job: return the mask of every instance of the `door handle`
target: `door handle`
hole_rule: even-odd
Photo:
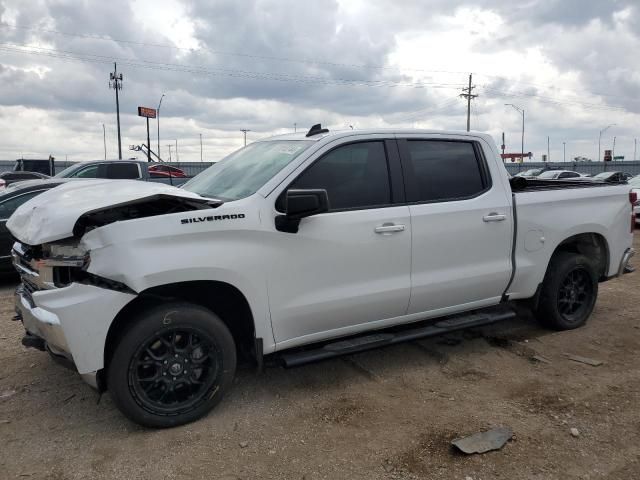
[[[483,221],[486,222],[495,222],[502,221],[506,220],[506,215],[504,214],[500,214],[496,212],[492,212],[487,215],[483,216]]]
[[[388,235],[396,232],[400,232],[405,230],[405,225],[401,224],[385,223],[385,224],[375,227],[374,231],[379,234]]]

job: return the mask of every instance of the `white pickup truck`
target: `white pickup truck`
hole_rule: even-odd
[[[629,186],[554,180],[509,179],[492,139],[486,134],[413,130],[331,132],[316,125],[307,133],[281,135],[247,145],[188,182],[182,189],[144,182],[91,180],[59,186],[23,204],[10,219],[7,226],[17,240],[12,251],[22,282],[16,293],[16,317],[27,329],[22,344],[44,350],[72,365],[92,387],[109,390],[117,406],[132,420],[146,426],[165,427],[186,423],[205,415],[231,387],[238,357],[262,366],[266,358],[288,366],[515,317],[512,301],[527,300],[539,320],[555,329],[580,327],[593,312],[599,282],[620,275],[632,255],[633,205],[636,199]]]

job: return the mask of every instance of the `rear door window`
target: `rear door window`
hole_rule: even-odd
[[[490,184],[487,170],[482,159],[473,142],[459,141],[417,140],[407,140],[406,144],[404,164],[406,180],[410,187],[407,194],[409,202],[435,202],[471,198],[487,190]]]

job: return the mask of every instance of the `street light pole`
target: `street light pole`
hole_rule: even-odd
[[[516,110],[521,113],[522,117],[522,126],[521,147],[521,159],[523,163],[524,161],[524,147],[525,125],[525,110],[520,107],[513,104],[505,104],[505,106],[511,106]]]
[[[160,129],[159,125],[160,111],[162,100],[165,95],[164,93],[163,93],[160,98],[159,104],[158,105],[156,118],[157,120],[157,149],[158,147],[157,155],[159,159],[161,158],[160,149]]]
[[[601,142],[602,134],[607,131],[610,127],[617,125],[615,124],[611,124],[609,125],[601,130],[600,130],[599,134],[598,149],[598,161],[601,161]]]
[[[566,142],[563,142],[563,162],[566,162]]]
[[[104,123],[102,124],[103,130],[103,135],[104,153],[104,159],[106,162],[107,157],[106,148],[106,134],[105,125]]]
[[[200,151],[201,163],[203,160],[203,154],[202,139],[202,135],[201,133],[199,134],[200,138]]]

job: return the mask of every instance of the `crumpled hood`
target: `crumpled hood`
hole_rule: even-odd
[[[38,245],[71,237],[76,223],[83,214],[110,207],[158,196],[191,199],[204,204],[211,202],[197,194],[164,184],[131,180],[106,180],[100,179],[68,183],[49,190],[35,197],[18,208],[10,218],[6,225],[11,234],[20,241],[29,245]]]

